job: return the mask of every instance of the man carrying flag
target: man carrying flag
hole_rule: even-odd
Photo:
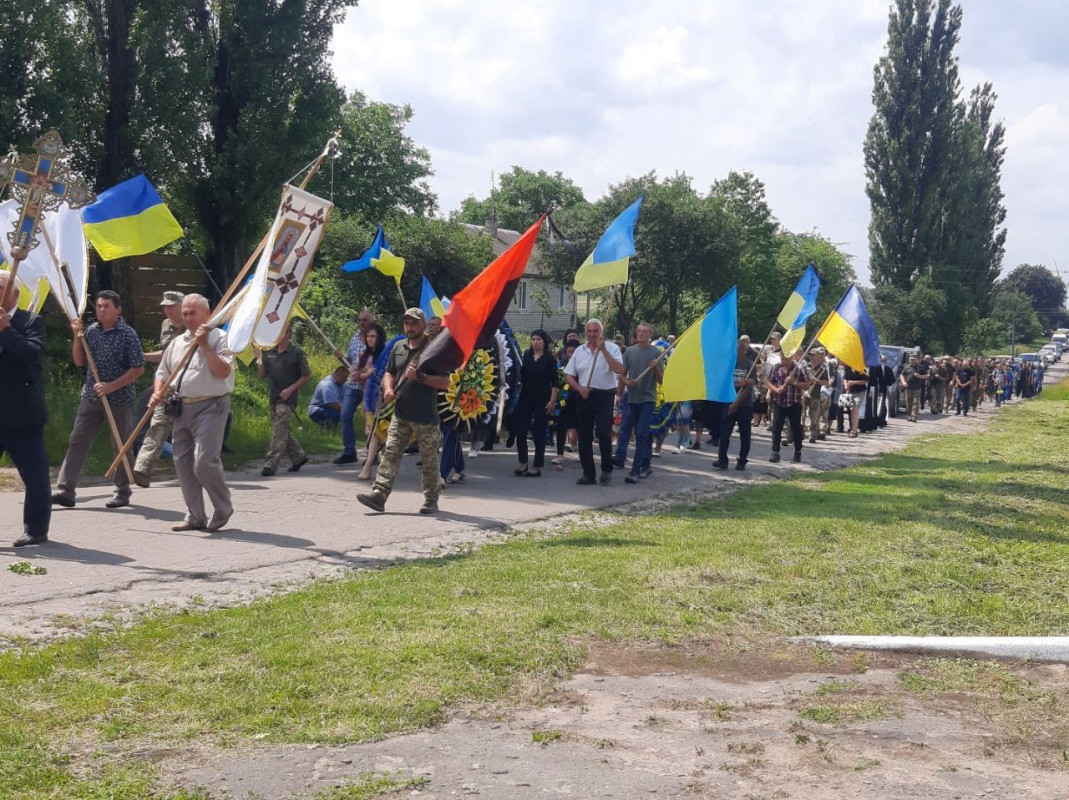
[[[424,500],[420,514],[437,514],[440,486],[439,463],[441,440],[437,393],[448,388],[450,378],[420,363],[426,352],[426,317],[420,308],[408,308],[402,319],[405,340],[397,342],[394,346],[382,380],[382,402],[395,405],[380,463],[372,490],[369,494],[358,494],[359,503],[377,512],[384,512],[405,450],[412,437],[416,437],[422,462],[422,484]]]

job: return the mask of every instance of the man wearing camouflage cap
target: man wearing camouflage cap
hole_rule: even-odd
[[[814,443],[818,440],[824,440],[830,427],[829,413],[830,407],[830,391],[823,391],[831,385],[832,379],[826,357],[826,351],[822,346],[811,350],[807,371],[812,384],[806,392],[805,402],[809,416],[810,433],[808,442]]]
[[[174,418],[164,413],[164,408],[162,404],[155,407],[149,428],[144,437],[134,468],[134,479],[136,484],[143,488],[148,488],[165,443],[172,433],[174,422]],[[181,292],[170,290],[164,292],[160,306],[164,315],[164,319],[161,329],[159,349],[145,354],[145,361],[158,364],[171,341],[185,332],[185,328],[182,315],[182,303],[185,295]]]
[[[449,376],[425,373],[420,367],[420,357],[427,342],[425,314],[418,308],[408,308],[403,317],[403,331],[406,338],[394,345],[382,381],[382,404],[394,403],[394,409],[376,478],[371,493],[357,495],[358,501],[374,511],[383,512],[394,483],[406,447],[414,435],[417,441],[422,461],[422,486],[425,499],[419,513],[437,514],[441,482],[439,471],[441,440],[437,393],[448,388]]]

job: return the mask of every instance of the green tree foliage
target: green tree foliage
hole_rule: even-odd
[[[1033,308],[1048,327],[1053,327],[1065,317],[1066,286],[1063,280],[1043,265],[1021,264],[1014,268],[999,284],[999,290],[1018,292],[1028,295],[1031,299]]]
[[[1003,326],[998,320],[987,317],[975,321],[966,328],[963,334],[961,353],[967,356],[984,356],[989,354],[994,350],[1003,348],[1008,338]]]
[[[341,150],[333,163],[325,166],[310,188],[323,196],[332,196],[338,210],[348,214],[358,213],[372,220],[381,220],[390,212],[399,210],[425,216],[437,210],[437,199],[426,179],[433,174],[428,150],[417,145],[405,131],[414,114],[410,105],[400,106],[370,101],[361,92],[354,92],[343,107],[341,115]]]
[[[1006,290],[997,292],[993,300],[990,318],[997,321],[1002,329],[1007,341],[1012,345],[1029,342],[1042,334],[1043,324],[1034,310],[1032,298],[1023,292]]]
[[[946,344],[939,337],[939,322],[947,313],[948,301],[946,293],[935,286],[930,278],[922,277],[908,290],[885,284],[876,286],[870,295],[869,310],[877,329],[881,343],[904,346],[920,346],[926,352],[940,352],[946,350]]]
[[[336,214],[329,225],[314,268],[302,295],[302,305],[340,346],[353,334],[355,313],[366,306],[374,310],[387,331],[397,331],[403,310],[394,280],[372,269],[357,273],[345,273],[340,270],[341,265],[358,257],[368,248],[376,232],[376,224],[357,215]],[[461,289],[492,260],[493,254],[489,238],[471,235],[458,223],[396,213],[384,222],[384,227],[392,252],[407,260],[401,288],[408,306],[419,305],[422,275],[426,275],[440,296],[450,297]]]
[[[892,286],[907,294],[919,278],[929,277],[946,296],[946,315],[937,320],[936,336],[952,350],[960,345],[963,328],[989,307],[993,286],[1002,265],[1005,239],[1003,195],[1000,186],[1002,163],[1005,155],[1004,126],[993,119],[996,96],[990,83],[974,88],[967,101],[961,99],[957,60],[953,53],[961,28],[962,10],[950,0],[895,0],[890,11],[886,49],[874,71],[873,102],[876,108],[863,145],[871,216],[869,233],[870,259],[874,284]],[[877,298],[893,303],[893,293],[881,293]]]
[[[458,221],[471,224],[482,225],[495,214],[499,227],[523,232],[535,222],[539,216],[552,206],[561,209],[567,209],[585,203],[582,190],[560,172],[551,173],[541,170],[534,172],[514,165],[511,170],[499,176],[499,186],[492,196],[479,200],[472,196],[464,199],[456,216]]]
[[[896,0],[890,9],[886,50],[874,69],[873,103],[876,110],[870,122],[864,146],[867,188],[872,212],[869,231],[870,263],[874,282],[908,290],[938,255],[938,238],[952,156],[952,139],[958,116],[957,97],[959,89],[957,62],[953,54],[962,20],[961,7],[951,7],[950,0],[936,0],[933,15],[933,0]]]

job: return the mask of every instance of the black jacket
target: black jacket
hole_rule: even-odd
[[[42,365],[45,336],[45,323],[41,316],[17,309],[11,316],[11,325],[0,333],[0,427],[16,428],[43,425],[47,418],[42,373]]]
[[[893,369],[885,363],[882,367],[884,390],[887,390],[895,384],[895,374]]]

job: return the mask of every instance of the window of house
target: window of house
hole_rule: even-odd
[[[527,310],[527,280],[521,280],[518,285],[513,300],[513,306],[518,310],[523,311]]]
[[[564,284],[558,285],[558,296],[557,309],[565,309],[569,307],[568,298],[568,288]]]

